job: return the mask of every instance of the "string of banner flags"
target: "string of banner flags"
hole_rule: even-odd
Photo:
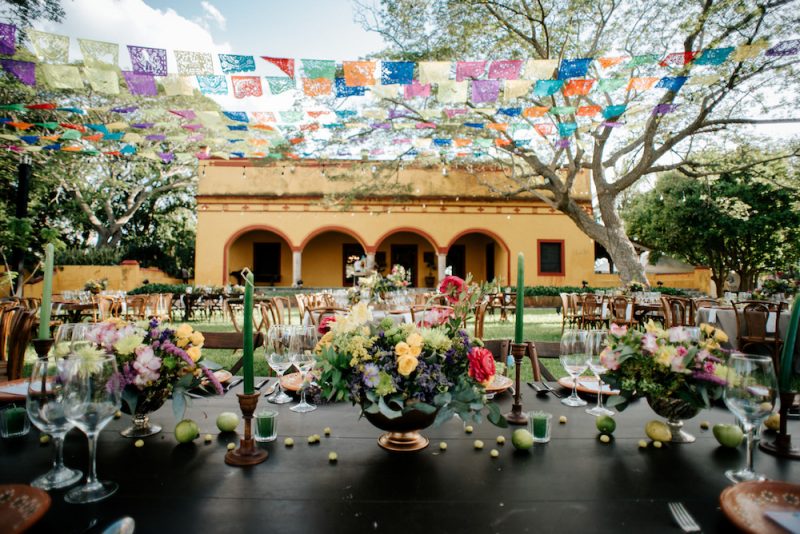
[[[102,124],[79,121],[88,109],[45,102],[0,104],[3,147],[16,151],[57,150],[88,154],[149,157],[166,163],[201,158],[318,157],[324,133],[341,129],[398,131],[388,147],[337,146],[329,156],[348,157],[355,154],[381,157],[394,152],[413,156],[431,150],[453,157],[479,157],[492,146],[527,145],[544,138],[555,149],[569,146],[575,133],[597,125],[624,127],[623,116],[675,113],[680,104],[596,104],[594,95],[630,102],[630,94],[640,95],[660,89],[677,93],[685,87],[708,87],[723,79],[719,67],[762,57],[779,58],[800,54],[800,39],[783,41],[773,45],[763,42],[685,52],[569,59],[506,59],[471,61],[344,61],[224,54],[193,51],[172,50],[172,62],[166,49],[127,44],[131,70],[120,70],[120,44],[77,38],[83,65],[69,62],[70,37],[30,29],[25,32],[36,62],[18,58],[16,26],[0,23],[0,66],[6,74],[31,87],[80,92],[89,89],[112,100],[127,93],[147,99],[165,97],[155,110],[131,104],[108,108],[120,119]],[[197,92],[210,97],[232,97],[243,102],[241,108],[271,108],[274,101],[289,102],[290,109],[265,111],[214,111],[171,109],[169,97],[192,96]],[[25,122],[26,111],[51,111],[56,120]],[[364,99],[402,103],[393,107],[363,106]],[[258,59],[268,68],[281,75],[256,75]],[[365,142],[363,137],[353,137],[353,145]],[[564,105],[556,105],[556,97],[563,99]]]

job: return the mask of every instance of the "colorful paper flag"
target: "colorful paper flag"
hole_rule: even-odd
[[[167,61],[166,50],[162,49],[139,46],[128,45],[129,53],[132,65],[133,72],[137,74],[147,74],[157,76],[167,76]]]
[[[495,102],[498,98],[500,86],[500,81],[496,80],[473,80],[472,85],[471,102],[476,103]]]
[[[687,81],[687,85],[692,85],[705,86],[710,85],[716,82],[721,78],[721,74],[711,74],[709,75],[699,75],[691,76]]]
[[[164,89],[166,96],[192,96],[194,88],[191,83],[191,78],[173,74],[160,78],[159,82]]]
[[[256,76],[231,76],[231,82],[233,89],[233,94],[235,98],[255,97],[259,97],[263,95],[262,87],[260,77]]]
[[[617,77],[615,78],[608,78],[600,79],[598,85],[598,89],[602,92],[612,92],[618,89],[628,83],[628,78]]]
[[[249,118],[246,112],[223,111],[222,114],[230,120],[240,122],[249,123]]]
[[[304,59],[300,60],[303,68],[303,77],[313,79],[326,78],[331,80],[335,79],[336,65],[335,61],[331,60]]]
[[[277,67],[288,76],[294,80],[295,74],[294,75],[295,68],[295,60],[288,58],[280,58],[265,56],[261,56],[261,58]]]
[[[725,62],[735,49],[734,47],[727,47],[723,48],[707,49],[701,51],[701,55],[694,60],[694,65],[714,65],[712,66],[720,65]]]
[[[528,107],[523,110],[523,116],[529,118],[536,118],[544,116],[550,108],[545,106],[535,106],[533,107]]]
[[[653,54],[645,54],[643,55],[633,56],[629,62],[623,67],[626,69],[631,69],[642,66],[646,66],[650,65],[655,64],[659,61],[661,55]]]
[[[93,90],[100,93],[116,95],[119,94],[119,79],[116,71],[108,68],[100,68],[84,67],[84,74],[89,82]]]
[[[670,53],[658,64],[663,67],[671,66],[678,67],[686,65],[692,62],[696,56],[700,54],[700,51],[690,51],[686,52],[678,52]]]
[[[600,64],[602,68],[606,69],[618,65],[629,58],[626,56],[616,56],[612,57],[603,57],[597,58],[598,63]]]
[[[528,60],[525,64],[522,77],[526,79],[537,80],[548,80],[553,78],[558,68],[558,60],[554,60],[548,59],[544,60],[538,59],[540,60]]]
[[[564,80],[572,78],[584,78],[586,75],[592,60],[591,58],[583,58],[579,59],[566,59],[562,60],[559,68],[558,77],[559,80]]]
[[[617,105],[611,105],[606,107],[603,111],[603,117],[606,119],[611,119],[616,118],[622,115],[625,111],[627,106],[624,104]]]
[[[538,97],[550,96],[558,92],[561,88],[563,84],[563,80],[537,80],[534,90],[534,95]]]
[[[533,85],[533,80],[507,80],[504,82],[503,97],[503,102],[509,102],[519,98],[523,98],[527,96]]]
[[[484,75],[486,65],[486,61],[458,61],[456,64],[456,81],[462,81],[472,79],[476,79]]]
[[[375,85],[375,61],[343,61],[343,68],[345,81],[348,86],[368,86]]]
[[[462,103],[466,102],[468,94],[468,81],[459,82],[446,80],[438,83],[437,92],[437,100],[442,103]]]
[[[252,56],[229,54],[218,54],[222,71],[224,74],[244,72],[251,72],[255,70],[255,64],[254,57]]]
[[[748,45],[741,45],[737,47],[731,58],[734,62],[739,62],[755,58],[768,48],[768,42],[759,42]]]
[[[418,97],[429,97],[431,93],[431,84],[421,84],[415,81],[412,84],[404,86],[404,99],[410,99]]]
[[[195,75],[201,76],[214,74],[212,55],[210,53],[190,51],[174,50],[177,65],[178,73],[186,76]]]
[[[36,86],[36,77],[35,70],[36,64],[33,62],[22,61],[9,59],[0,59],[0,64],[4,70],[16,78],[22,83],[29,86]]]
[[[365,95],[366,87],[351,87],[347,86],[345,79],[341,77],[335,79],[335,83],[336,95],[337,98],[344,98],[352,96],[361,96]]]
[[[576,116],[587,117],[592,117],[596,115],[602,111],[602,107],[598,105],[588,105],[584,106],[579,106],[576,111]]]
[[[430,83],[439,83],[448,81],[450,78],[451,62],[443,61],[438,61],[436,62],[421,62],[417,63],[419,72],[418,77],[418,81],[423,84]]]
[[[522,107],[511,107],[509,108],[499,108],[497,113],[511,117],[519,117],[522,113]]]
[[[522,64],[522,60],[495,60],[490,63],[488,78],[498,80],[515,80],[519,78],[519,75]]]
[[[16,27],[12,24],[0,23],[0,54],[7,55],[14,55],[16,51]]]
[[[676,110],[678,106],[677,104],[672,104],[666,103],[668,104],[659,104],[654,107],[652,113],[654,115],[662,115],[670,113]]]
[[[681,88],[687,80],[687,76],[680,76],[676,77],[665,77],[661,78],[655,86],[657,88],[662,88],[667,90],[673,92],[677,93]]]
[[[40,64],[39,66],[46,82],[49,87],[53,89],[62,89],[83,90],[83,82],[78,69],[76,66],[66,65]]]
[[[593,79],[570,79],[563,85],[563,93],[565,97],[587,95],[596,81]]]
[[[64,64],[69,63],[69,37],[30,29],[27,29],[26,33],[35,54],[41,62],[47,62]]]
[[[653,77],[635,77],[630,79],[626,89],[628,91],[634,90],[637,91],[645,91],[651,89],[659,80],[659,78]]]
[[[304,92],[307,96],[316,97],[330,95],[332,88],[332,80],[327,78],[302,78]]]
[[[221,75],[209,75],[205,76],[197,76],[197,80],[201,94],[212,94],[223,95],[228,94],[228,89],[226,77]]]
[[[574,106],[554,106],[549,109],[549,113],[553,115],[565,115],[574,114],[576,109]]]
[[[271,94],[276,95],[283,93],[287,91],[295,89],[295,82],[293,78],[285,77],[265,77]]]
[[[775,57],[795,55],[800,51],[800,39],[789,40],[783,41],[768,49],[765,54],[766,56]]]
[[[402,85],[408,85],[412,83],[415,63],[408,61],[381,61],[381,85],[388,85],[397,84]]]
[[[115,43],[83,39],[78,38],[78,42],[83,58],[84,65],[88,67],[98,68],[117,67],[119,62],[119,45]]]
[[[567,137],[572,135],[577,129],[577,123],[573,122],[565,122],[563,123],[558,123],[557,128],[558,126],[558,133],[560,137]]]

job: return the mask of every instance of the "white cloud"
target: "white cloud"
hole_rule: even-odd
[[[204,18],[212,20],[216,22],[218,26],[221,30],[226,30],[226,19],[219,9],[209,2],[205,0],[201,1],[201,6],[205,13]]]
[[[40,25],[41,30],[71,36],[71,60],[80,59],[76,37],[118,43],[120,47],[120,66],[125,68],[130,66],[126,45],[139,45],[171,49],[214,52],[230,52],[231,47],[228,42],[217,43],[207,28],[180,15],[173,9],[160,10],[150,7],[142,0],[73,0],[62,4],[66,13],[62,23],[45,22]],[[170,72],[175,72],[172,54],[168,54]]]

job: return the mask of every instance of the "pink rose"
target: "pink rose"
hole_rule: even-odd
[[[456,303],[459,300],[458,297],[464,289],[465,281],[459,277],[450,275],[445,277],[442,281],[439,287],[439,293],[444,294],[447,300],[452,303]]]
[[[495,363],[493,355],[489,350],[482,347],[473,347],[468,354],[469,366],[468,375],[481,384],[486,385],[492,380],[495,374]]]
[[[610,327],[610,333],[615,336],[620,337],[624,336],[627,332],[627,325],[619,325],[612,323]]]
[[[646,334],[642,339],[642,348],[646,351],[651,353],[655,353],[658,349],[657,339],[654,334]]]
[[[319,334],[323,335],[330,331],[331,327],[329,323],[335,322],[337,317],[328,315],[322,318],[318,327]]]
[[[607,369],[613,371],[619,369],[619,364],[616,353],[609,348],[605,348],[600,355],[600,360],[602,365]]]

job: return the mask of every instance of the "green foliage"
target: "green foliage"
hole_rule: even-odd
[[[69,247],[71,248],[57,249],[54,260],[55,265],[119,265],[125,258],[122,250],[110,248],[80,247]]]
[[[127,292],[128,295],[149,294],[165,293],[180,294],[185,293],[187,288],[192,287],[185,284],[146,284]]]
[[[599,290],[607,290],[610,288],[597,288],[588,286],[584,287],[570,286],[526,286],[524,289],[524,297],[559,297],[561,293],[593,293]],[[676,296],[686,296],[687,292],[679,288],[663,287],[653,287],[652,290],[657,291],[665,295]],[[516,288],[512,288],[512,292],[516,292]]]

